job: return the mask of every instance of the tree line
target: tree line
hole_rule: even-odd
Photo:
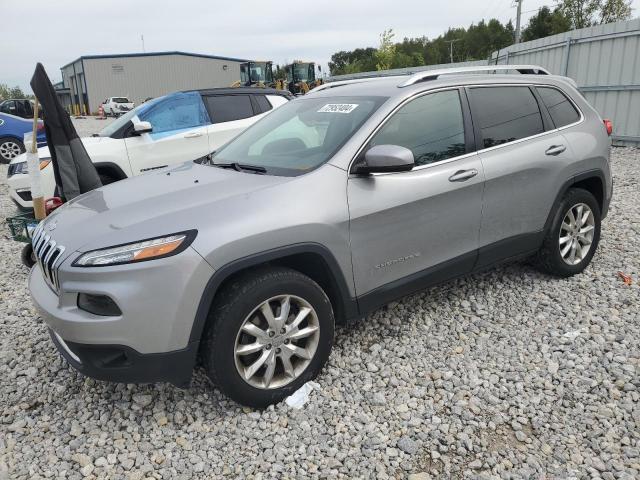
[[[468,27],[449,28],[445,33],[435,38],[430,39],[425,36],[413,38],[405,38],[400,42],[396,42],[393,30],[385,30],[380,36],[380,43],[378,47],[357,48],[350,51],[340,51],[333,54],[329,63],[330,73],[334,75],[456,62],[487,59],[492,53],[514,43],[515,29],[511,20],[505,24],[496,19],[483,20]],[[631,0],[556,0],[556,4],[553,8],[541,7],[522,30],[521,41],[528,41],[572,30],[600,24],[630,19],[632,13]]]

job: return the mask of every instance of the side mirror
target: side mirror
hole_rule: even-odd
[[[153,128],[150,122],[146,121],[141,121],[137,122],[132,122],[135,134],[139,135],[152,132]]]
[[[371,148],[365,153],[364,160],[359,162],[354,168],[353,173],[360,174],[380,173],[401,172],[410,171],[415,165],[415,159],[412,151],[404,147],[396,145],[378,145]]]

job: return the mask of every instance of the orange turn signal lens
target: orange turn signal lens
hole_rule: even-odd
[[[176,249],[183,243],[184,237],[178,239],[171,242],[158,245],[154,245],[146,247],[135,252],[133,256],[133,260],[139,260],[157,257],[166,255],[170,253]]]
[[[41,160],[39,164],[39,169],[42,170],[51,162],[51,159],[47,159],[45,160]]]

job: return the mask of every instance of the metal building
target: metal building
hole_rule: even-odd
[[[229,86],[240,78],[240,64],[246,60],[235,58],[173,51],[165,52],[83,56],[61,68],[63,88],[69,90],[72,113],[96,113],[100,104],[107,98],[114,96],[124,96],[138,104],[150,97],[156,97],[175,91],[181,90]]]

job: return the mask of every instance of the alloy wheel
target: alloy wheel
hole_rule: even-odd
[[[305,299],[292,295],[280,295],[269,299],[257,306],[245,319],[237,335],[234,348],[235,365],[241,377],[253,387],[263,389],[274,389],[282,387],[292,382],[304,372],[314,358],[320,338],[320,325],[316,311]]]
[[[16,157],[22,153],[20,145],[15,142],[9,141],[0,144],[0,155],[5,159],[10,160]]]
[[[595,230],[595,220],[594,215],[590,207],[584,203],[579,203],[570,208],[566,214],[561,225],[559,239],[559,247],[561,256],[565,263],[572,265],[576,265],[582,262],[588,254],[592,246]]]

